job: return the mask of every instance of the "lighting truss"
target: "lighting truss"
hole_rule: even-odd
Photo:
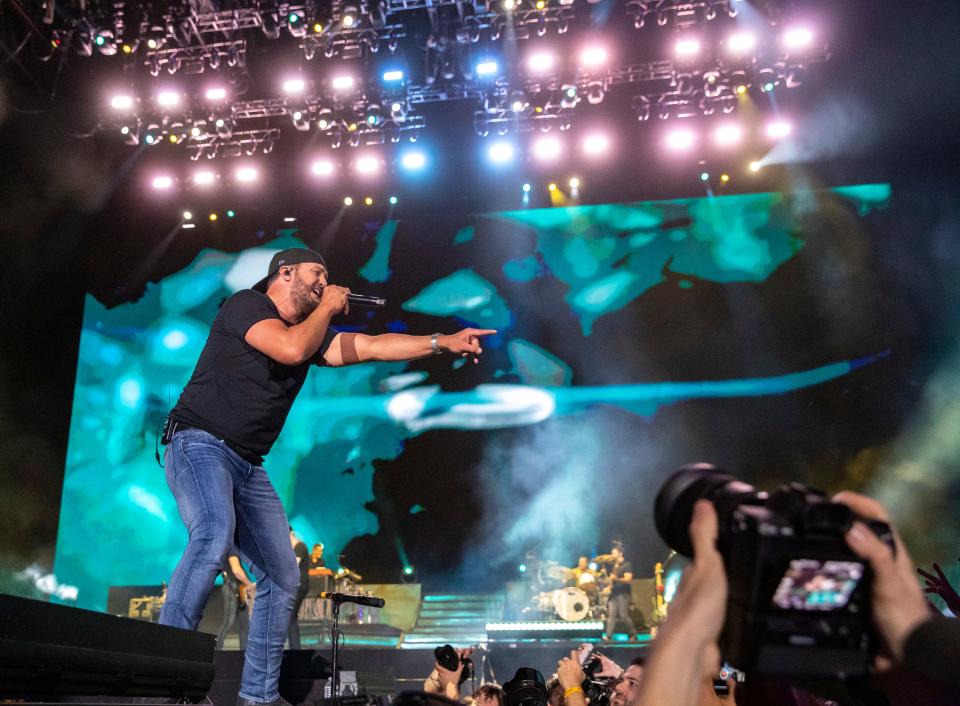
[[[633,18],[635,27],[639,29],[651,21],[655,21],[659,26],[673,25],[682,28],[697,24],[702,20],[714,20],[721,12],[732,18],[738,15],[737,0],[627,0],[626,5],[627,13]]]

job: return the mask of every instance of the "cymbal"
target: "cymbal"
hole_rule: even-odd
[[[595,556],[590,561],[601,563],[611,562],[615,561],[615,560],[612,554],[603,554]]]

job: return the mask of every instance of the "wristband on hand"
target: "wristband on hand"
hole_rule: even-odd
[[[581,686],[573,686],[568,688],[564,692],[564,697],[565,699],[574,693],[584,693]]]
[[[431,335],[431,339],[430,340],[432,352],[435,355],[441,355],[442,353],[438,340],[441,334],[438,332]]]

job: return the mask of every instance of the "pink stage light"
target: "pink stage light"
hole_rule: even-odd
[[[784,138],[790,135],[793,129],[791,123],[781,120],[770,122],[766,127],[766,136],[775,140]]]
[[[321,159],[313,162],[311,166],[311,172],[317,176],[324,177],[332,175],[334,171],[334,163],[328,159]]]
[[[211,101],[221,101],[226,99],[227,94],[225,88],[221,87],[211,87],[206,90],[205,95],[206,100]]]
[[[196,186],[208,186],[213,184],[216,178],[214,172],[207,170],[199,170],[193,174],[193,181]]]
[[[585,137],[582,143],[582,149],[584,153],[589,156],[598,156],[604,154],[609,150],[610,144],[610,140],[605,134],[599,133],[593,133]]]
[[[355,163],[355,167],[358,173],[365,175],[370,175],[374,174],[379,170],[380,164],[380,160],[372,156],[365,156],[357,159]]]
[[[547,135],[540,137],[533,142],[533,154],[535,158],[541,161],[550,161],[559,157],[562,151],[562,142],[556,137]]]
[[[110,103],[112,108],[116,110],[129,110],[133,105],[133,97],[126,94],[119,95],[112,96]]]
[[[156,100],[158,104],[163,107],[172,107],[178,105],[180,101],[180,95],[174,91],[164,91],[157,94]]]
[[[602,46],[591,46],[584,49],[581,53],[580,57],[581,65],[586,68],[597,68],[606,64],[608,57],[607,52]]]
[[[668,133],[666,137],[666,146],[673,151],[686,151],[693,147],[696,141],[696,135],[692,130],[685,128],[675,128]]]
[[[694,56],[698,54],[700,50],[700,41],[694,38],[687,38],[676,41],[675,49],[676,55],[682,58],[686,58]]]
[[[353,76],[345,75],[337,76],[332,79],[332,88],[336,90],[348,90],[353,88],[355,82]]]
[[[531,55],[528,59],[528,67],[532,72],[541,73],[551,70],[553,68],[555,60],[553,54],[546,52],[539,52]]]
[[[303,93],[306,87],[305,82],[299,78],[292,78],[284,81],[283,86],[284,93],[295,94]]]
[[[807,27],[793,27],[788,29],[784,32],[783,39],[784,46],[789,49],[797,50],[806,48],[813,42],[813,32]]]
[[[732,124],[725,124],[716,128],[713,133],[713,138],[716,145],[723,147],[735,145],[741,141],[743,131],[738,125]]]
[[[168,190],[172,188],[173,184],[173,178],[167,175],[160,175],[153,178],[152,183],[153,188],[157,190]]]
[[[238,182],[245,183],[249,183],[255,181],[258,175],[256,168],[248,166],[237,168],[235,175]]]

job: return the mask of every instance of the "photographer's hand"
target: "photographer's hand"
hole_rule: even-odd
[[[459,661],[457,669],[452,671],[445,668],[438,663],[435,663],[435,669],[438,676],[440,691],[444,696],[453,700],[459,700],[460,680],[464,666],[463,662]],[[461,651],[458,650],[458,656]]]
[[[915,575],[912,562],[906,548],[895,529],[891,526],[896,549],[896,554],[864,523],[856,521],[847,533],[845,538],[848,545],[855,554],[868,561],[873,571],[872,600],[873,618],[877,628],[894,660],[902,661],[905,641],[912,631],[932,616]],[[861,517],[889,522],[889,517],[884,507],[877,501],[869,497],[849,491],[843,491],[834,496],[833,501],[845,504]]]
[[[718,517],[710,501],[698,500],[695,505],[689,532],[694,551],[693,561],[684,574],[678,595],[670,605],[668,616],[647,661],[640,687],[640,703],[644,706],[696,706],[701,679],[719,671],[719,652],[716,642],[724,621],[728,589],[728,584],[722,557],[716,547],[718,532]]]
[[[575,649],[569,657],[565,657],[558,661],[557,677],[564,692],[564,706],[586,706],[586,697],[581,686],[586,676],[579,663],[579,659]]]
[[[601,669],[595,673],[595,677],[606,677],[619,678],[623,675],[624,670],[610,658],[600,653],[594,652],[591,656],[595,659],[600,662]]]

